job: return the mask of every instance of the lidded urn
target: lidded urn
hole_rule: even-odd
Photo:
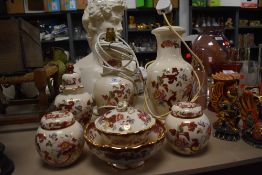
[[[84,126],[89,122],[92,116],[93,109],[94,103],[92,97],[86,92],[84,92],[83,86],[81,83],[81,78],[79,74],[74,72],[73,73],[74,68],[72,64],[67,65],[67,71],[62,77],[62,84],[60,87],[61,92],[60,94],[56,96],[54,104],[57,110],[69,111],[73,113],[74,116],[77,121]]]

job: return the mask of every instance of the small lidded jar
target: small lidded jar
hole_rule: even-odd
[[[187,102],[179,102],[172,107],[172,112],[168,115],[166,119],[167,139],[173,149],[179,153],[186,155],[190,155],[198,152],[204,148],[207,144],[211,134],[211,125],[209,120],[202,110],[201,106],[195,103]]]
[[[120,101],[115,109],[109,111],[100,117],[95,120],[95,126],[98,131],[101,135],[106,144],[110,146],[123,147],[129,147],[138,146],[148,142],[148,137],[154,126],[156,122],[155,118],[146,113],[132,107],[128,107],[128,103],[125,101],[121,102]]]
[[[56,167],[64,167],[72,164],[78,159],[81,154],[83,149],[84,143],[83,129],[79,122],[75,121],[74,117],[72,113],[67,111],[54,111],[44,115],[41,119],[41,124],[36,133],[35,138],[35,142],[37,150],[40,156],[43,161],[51,166]]]

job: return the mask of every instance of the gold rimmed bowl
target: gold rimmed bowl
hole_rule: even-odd
[[[122,169],[134,168],[143,165],[145,161],[154,155],[158,151],[159,151],[163,144],[165,139],[165,129],[164,124],[160,120],[156,120],[155,124],[150,130],[150,134],[148,135],[148,139],[147,143],[142,144],[134,146],[118,147],[108,145],[103,138],[96,128],[94,122],[91,123],[86,127],[84,136],[87,144],[91,152],[100,159],[117,168]]]
[[[128,106],[127,102],[123,101],[124,102],[119,102],[116,108],[109,111],[102,116],[96,119],[94,123],[97,130],[107,145],[119,147],[126,147],[135,146],[147,143],[152,129],[156,123],[156,120],[150,115],[144,112],[134,108]]]

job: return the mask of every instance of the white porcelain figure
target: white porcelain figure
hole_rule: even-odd
[[[92,95],[94,86],[97,79],[101,77],[101,74],[103,70],[101,66],[102,63],[99,60],[95,47],[97,41],[98,35],[106,31],[107,28],[114,28],[116,33],[120,34],[123,30],[121,22],[122,22],[122,18],[125,7],[125,0],[89,0],[88,5],[84,11],[84,14],[82,18],[82,22],[85,30],[87,33],[87,38],[91,51],[91,53],[85,57],[79,60],[74,66],[76,72],[80,73],[83,81],[84,89]]]
[[[170,111],[172,106],[177,102],[182,101],[189,101],[192,97],[193,75],[193,70],[192,66],[183,59],[181,55],[181,47],[179,39],[172,33],[168,27],[162,27],[155,29],[151,32],[156,36],[158,49],[157,52],[157,58],[152,64],[148,66],[147,71],[147,78],[146,87],[148,91],[148,95],[150,100],[152,104],[153,109],[157,115],[162,115]],[[173,26],[173,29],[177,31],[181,35],[186,31],[182,28],[177,26]]]
[[[106,143],[111,146],[125,147],[128,146],[135,146],[149,142],[148,141],[148,137],[152,130],[151,130],[154,126],[156,122],[155,118],[148,114],[132,107],[128,107],[127,101],[123,101],[118,103],[116,109],[111,110],[95,120],[95,127],[99,132]]]
[[[166,136],[168,141],[174,150],[181,154],[188,155],[201,151],[207,144],[211,134],[211,125],[209,120],[202,110],[201,106],[195,103],[185,102],[179,102],[172,107],[172,113],[168,115],[165,122],[167,131]]]
[[[62,77],[62,84],[60,88],[63,92],[58,95],[57,95],[55,99],[54,104],[57,110],[69,111],[72,112],[76,120],[82,124],[82,126],[84,126],[91,120],[94,104],[92,97],[88,93],[83,91],[83,86],[81,83],[81,79],[79,74],[73,72],[74,68],[73,65],[69,65],[67,69],[67,73],[65,73]]]
[[[64,167],[72,164],[78,159],[82,152],[84,144],[84,140],[83,129],[81,125],[75,120],[71,112],[55,111],[44,115],[41,119],[41,126],[39,127],[35,136],[35,142],[37,150],[40,156],[43,161],[51,166],[58,167]]]

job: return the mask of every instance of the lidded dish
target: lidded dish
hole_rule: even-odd
[[[111,146],[107,145],[102,136],[98,131],[95,126],[94,122],[90,122],[85,129],[85,139],[90,151],[91,152],[100,159],[115,167],[120,169],[124,169],[135,168],[144,164],[146,160],[150,158],[158,152],[162,147],[164,143],[165,139],[165,126],[160,120],[156,119],[156,124],[152,128],[150,133],[148,136],[148,142],[134,146],[120,147]]]
[[[76,122],[72,113],[67,111],[54,111],[44,115],[41,119],[41,124],[36,133],[35,138],[35,142],[37,150],[40,156],[43,161],[51,166],[58,167],[64,167],[70,165],[76,161],[80,156],[82,152],[84,144],[83,128],[77,121]]]
[[[96,128],[101,135],[105,142],[107,144],[111,146],[123,147],[134,146],[140,145],[146,143],[148,140],[148,136],[151,132],[151,128],[155,125],[156,121],[152,116],[146,113],[132,107],[128,107],[128,103],[125,101],[123,101],[118,103],[117,107],[114,109],[109,111],[102,116],[96,119],[94,123]]]

